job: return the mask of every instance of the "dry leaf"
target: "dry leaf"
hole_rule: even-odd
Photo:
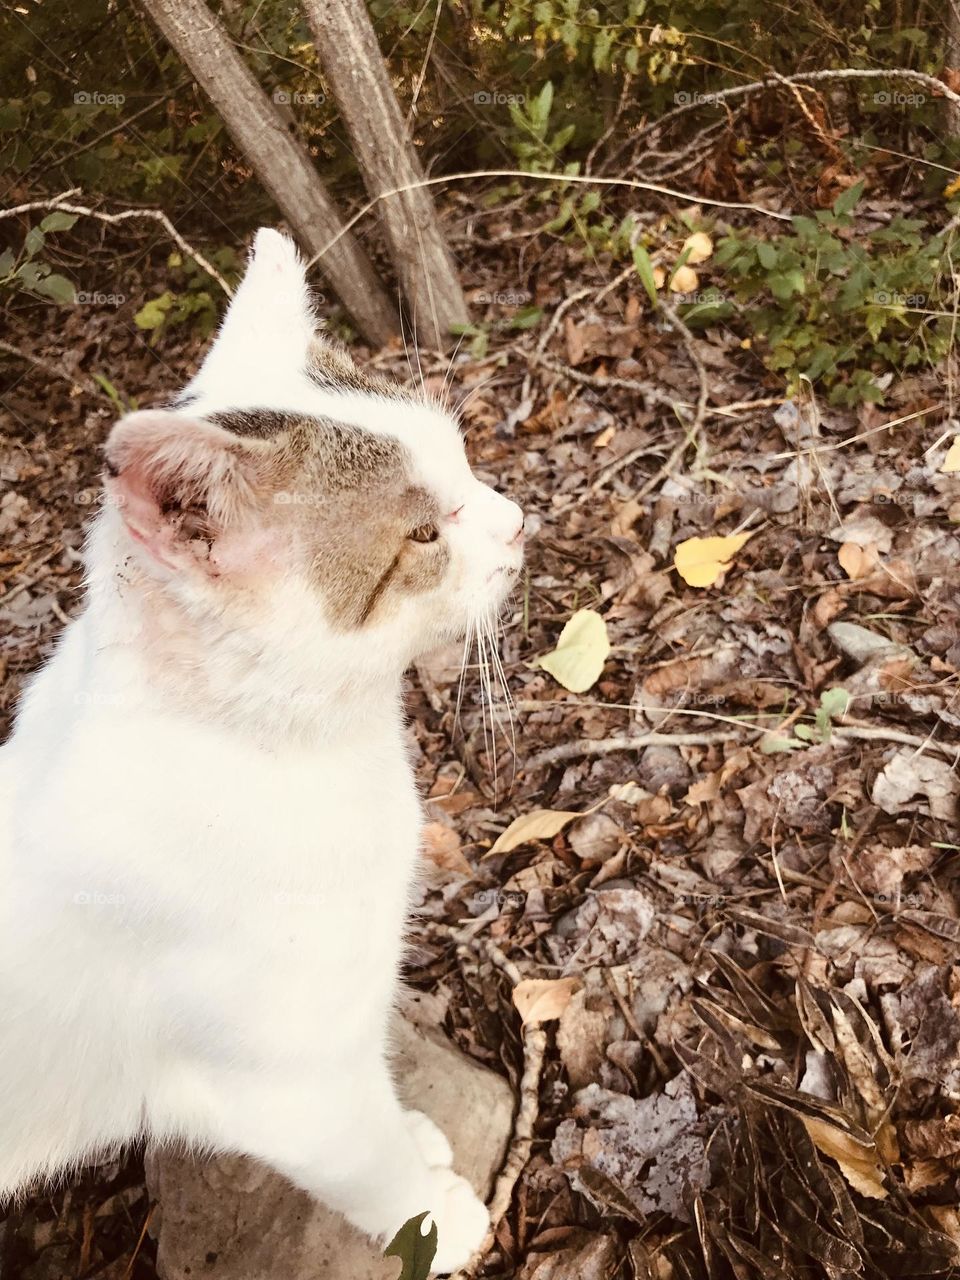
[[[674,566],[686,584],[697,587],[709,587],[717,582],[736,554],[751,537],[751,532],[703,538],[694,537],[681,542],[675,549]]]
[[[850,580],[859,580],[869,576],[877,567],[879,563],[878,549],[876,544],[872,543],[862,546],[855,542],[846,542],[839,547],[838,554],[838,561]]]
[[[552,980],[526,979],[519,982],[513,992],[513,1001],[525,1026],[559,1019],[574,994],[580,989],[581,981],[576,976]]]
[[[687,252],[686,262],[693,265],[699,264],[711,257],[714,248],[712,238],[703,231],[691,234],[685,241],[682,247],[682,252]]]
[[[564,811],[541,809],[521,816],[515,819],[498,838],[490,850],[491,854],[509,852],[527,842],[534,840],[549,840],[559,833],[568,823],[584,815],[575,811]]]
[[[956,435],[953,440],[950,446],[944,461],[940,469],[944,473],[954,473],[960,471],[960,435]]]
[[[807,1115],[801,1115],[801,1119],[810,1137],[820,1151],[837,1162],[841,1172],[852,1187],[862,1195],[877,1199],[885,1199],[888,1193],[881,1183],[883,1175],[877,1160],[875,1147],[866,1147],[845,1131],[823,1120]]]
[[[895,814],[904,809],[923,808],[917,797],[925,798],[931,817],[950,821],[956,818],[960,781],[948,762],[931,756],[921,755],[913,748],[903,746],[887,763],[874,782],[871,798],[885,813]]]
[[[700,805],[711,801],[719,797],[721,777],[718,771],[707,775],[690,786],[684,798],[684,803],[691,805]]]
[[[537,665],[548,671],[563,687],[573,692],[583,692],[589,689],[599,677],[610,649],[605,620],[595,610],[581,609],[570,618],[562,630],[555,650],[539,659]]]

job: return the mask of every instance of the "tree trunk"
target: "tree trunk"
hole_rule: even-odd
[[[236,143],[308,252],[317,255],[340,231],[343,224],[304,148],[292,137],[274,103],[269,100],[237,52],[218,18],[209,10],[204,0],[143,0],[151,17],[210,99]],[[397,333],[396,311],[371,265],[350,233],[343,235],[322,257],[320,267],[363,334],[374,344],[381,345]]]
[[[352,140],[353,147],[371,198],[421,182],[424,175],[410,141],[364,0],[303,0],[303,7],[311,27],[318,54]],[[447,344],[453,326],[468,323],[467,308],[428,188],[422,187],[386,197],[378,203],[378,214],[403,291],[412,312],[412,321],[421,338],[440,348]]]
[[[946,9],[945,53],[943,78],[948,87],[960,93],[960,0],[947,0]],[[955,141],[960,140],[960,105],[949,100],[946,105],[946,119],[948,136]]]

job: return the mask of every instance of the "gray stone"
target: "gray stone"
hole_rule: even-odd
[[[158,1239],[158,1272],[161,1280],[351,1280],[396,1280],[397,1259],[384,1260],[378,1248],[341,1218],[264,1165],[242,1157],[203,1158],[170,1148],[154,1147],[147,1152],[147,1180],[151,1196],[160,1203],[151,1227]],[[398,1018],[395,1029],[395,1075],[405,1104],[423,1111],[445,1132],[454,1150],[455,1167],[485,1199],[504,1157],[511,1130],[514,1100],[510,1087],[501,1077],[472,1061],[442,1037]]]
[[[910,650],[882,635],[856,624],[845,622],[836,622],[829,625],[827,629],[829,636],[839,649],[861,665],[878,654],[892,655],[909,653]]]

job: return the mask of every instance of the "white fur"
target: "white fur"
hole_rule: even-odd
[[[452,513],[450,581],[441,596],[412,597],[387,620],[357,634],[341,635],[327,621],[321,601],[291,556],[238,602],[203,574],[158,563],[132,536],[118,504],[105,504],[88,539],[88,603],[26,693],[12,738],[0,752],[0,1198],[81,1163],[92,1154],[144,1134],[262,1158],[381,1239],[428,1208],[439,1228],[438,1271],[461,1266],[486,1232],[487,1211],[450,1167],[449,1146],[424,1117],[400,1109],[389,1074],[387,1032],[420,836],[421,814],[405,746],[399,682],[411,658],[498,605],[519,562],[519,510],[472,477],[453,421],[436,409],[317,388],[304,374],[304,351],[315,330],[301,267],[290,241],[261,231],[255,256],[214,347],[188,390],[199,397],[189,415],[259,406],[330,417],[402,439],[412,451],[419,477]]]

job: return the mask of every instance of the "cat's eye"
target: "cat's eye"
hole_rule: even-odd
[[[427,523],[419,526],[412,531],[409,535],[410,540],[420,543],[428,543],[435,542],[439,537],[439,531],[435,525],[431,523]]]

